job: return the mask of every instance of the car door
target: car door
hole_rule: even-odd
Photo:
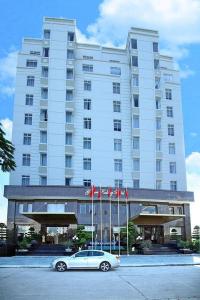
[[[70,257],[69,267],[72,268],[87,268],[88,266],[88,251],[81,251],[77,253]]]
[[[88,268],[99,268],[99,266],[103,259],[104,253],[102,251],[98,251],[94,250],[92,251],[88,251]]]

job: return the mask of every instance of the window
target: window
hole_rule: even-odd
[[[80,214],[86,214],[86,204],[81,204],[80,202],[79,206],[79,210]],[[85,251],[83,253],[82,251],[82,256],[85,254],[86,257],[88,255],[88,253],[89,252]],[[78,254],[75,255],[78,256]],[[81,254],[80,255],[81,257]]]
[[[22,184],[23,186],[30,185],[30,176],[28,175],[22,175]]]
[[[175,143],[169,143],[168,148],[169,146],[169,154],[175,154]]]
[[[93,65],[87,64],[83,64],[82,67],[82,71],[89,72],[93,72]]]
[[[162,189],[162,181],[160,180],[156,180],[156,189],[158,190]]]
[[[27,133],[24,133],[23,142],[24,145],[31,145],[31,134]]]
[[[26,67],[30,67],[35,68],[37,67],[37,60],[27,60],[26,63]]]
[[[41,88],[41,97],[43,100],[47,100],[48,98],[48,88],[44,87],[46,88]]]
[[[153,42],[153,52],[158,52],[158,42]]]
[[[165,89],[165,98],[168,100],[172,100],[172,90],[170,89]]]
[[[47,131],[40,131],[40,143],[46,144],[47,142]]]
[[[140,159],[138,158],[134,158],[133,161],[133,170],[136,171],[140,171]]]
[[[172,124],[168,124],[168,135],[170,136],[174,136],[174,125]]]
[[[40,55],[40,51],[30,51],[31,56],[32,55],[36,55],[39,56]]]
[[[73,32],[68,32],[68,40],[69,42],[73,42],[74,41],[75,33]]]
[[[73,101],[73,90],[66,90],[66,101]]]
[[[84,83],[84,90],[89,91],[91,91],[91,87],[92,89],[91,85],[91,81],[89,81],[85,80]]]
[[[181,207],[177,207],[177,213],[180,215],[184,214],[183,213],[183,207],[179,206]]]
[[[70,155],[66,155],[65,158],[65,167],[68,168],[72,168],[72,156]]]
[[[137,67],[138,67],[138,57],[136,56],[132,56],[132,66]]]
[[[122,140],[120,139],[114,139],[114,151],[122,151]]]
[[[24,211],[24,204],[20,203],[19,206],[19,212],[21,215]]]
[[[138,94],[134,94],[133,97],[133,103],[134,107],[139,107],[139,95]]]
[[[74,50],[68,49],[67,52],[67,59],[74,59]]]
[[[121,102],[119,101],[113,101],[113,112],[120,112],[121,110]]]
[[[117,172],[122,172],[122,160],[120,159],[114,159],[114,170]]]
[[[169,106],[167,108],[167,117],[173,117],[173,107]]]
[[[91,158],[84,158],[83,161],[83,169],[86,170],[91,170]]]
[[[121,120],[116,120],[116,118],[113,122],[114,126],[114,131],[121,131]]]
[[[162,168],[162,160],[160,159],[156,159],[156,172],[161,172]]]
[[[90,187],[91,185],[91,180],[89,179],[83,179],[83,185],[86,187]]]
[[[159,77],[155,77],[155,89],[160,89],[160,78]]]
[[[115,187],[122,188],[123,186],[123,180],[121,179],[116,179],[114,182]]]
[[[47,185],[47,176],[40,176],[40,185],[44,185],[43,186]]]
[[[49,56],[49,48],[45,48],[47,47],[43,48],[43,57],[48,58]]]
[[[63,203],[48,203],[47,206],[47,212],[51,212],[53,213],[60,212],[64,212],[65,210],[65,204]]]
[[[72,133],[68,132],[66,132],[66,134],[65,141],[66,145],[72,145]]]
[[[66,78],[69,80],[73,79],[74,77],[74,73],[72,68],[67,68],[66,74]]]
[[[161,118],[156,118],[156,130],[161,130]]]
[[[142,214],[156,214],[157,212],[157,207],[152,205],[153,206],[143,206],[142,210]]]
[[[175,174],[176,172],[176,162],[170,162],[169,165],[169,171],[171,174]]]
[[[70,186],[71,184],[72,178],[67,178],[66,176],[65,180],[65,184],[66,186]]]
[[[161,109],[161,99],[158,97],[156,97],[156,109]]]
[[[48,78],[48,67],[44,66],[42,66],[42,70],[41,75],[43,78]]]
[[[44,32],[44,39],[50,39],[50,30],[45,29]]]
[[[164,81],[168,81],[169,82],[173,81],[173,75],[171,74],[166,74],[162,75],[164,76]]]
[[[84,118],[83,127],[85,129],[91,129],[91,118]]]
[[[110,67],[110,74],[117,75],[121,75],[121,68],[119,67]]]
[[[133,128],[139,128],[139,116],[137,115],[133,115]]]
[[[177,190],[177,181],[170,181],[170,190],[175,191]]]
[[[174,214],[174,207],[169,207],[169,214]]]
[[[114,82],[112,83],[113,87],[113,93],[116,94],[120,94],[120,83],[116,82]]]
[[[159,138],[157,138],[156,141],[156,151],[161,151],[162,147],[162,140]]]
[[[159,60],[158,59],[154,59],[154,69],[157,70],[159,69]]]
[[[91,99],[84,99],[84,110],[91,110]]]
[[[93,56],[83,56],[83,59],[88,60],[92,60],[93,58]]]
[[[133,139],[133,149],[135,150],[139,150],[140,146],[140,140],[139,136],[134,136]]]
[[[25,166],[30,166],[30,162],[31,158],[30,154],[23,154],[22,157],[22,165]]]
[[[133,188],[135,189],[139,189],[140,187],[140,180],[138,179],[133,179]]]
[[[40,121],[46,121],[44,122],[48,121],[48,114],[47,109],[41,109],[40,112]]]
[[[32,114],[25,114],[24,123],[24,124],[28,125],[32,125]]]
[[[70,111],[66,111],[66,123],[70,123],[68,124],[72,123],[72,112]]]
[[[28,105],[32,106],[33,104],[33,95],[27,94],[26,95],[25,104]]]
[[[40,153],[40,166],[47,166],[47,154],[45,153]]]
[[[137,49],[137,39],[131,39],[131,48],[133,49]]]
[[[33,76],[27,76],[27,86],[32,86],[33,88],[35,81],[35,77]]]
[[[83,140],[83,148],[86,149],[91,149],[91,138],[87,137],[84,137]]]
[[[32,212],[32,203],[28,203],[27,206],[27,212]]]
[[[139,85],[139,76],[137,74],[133,74],[133,78],[132,76],[133,82],[133,87],[138,87]]]

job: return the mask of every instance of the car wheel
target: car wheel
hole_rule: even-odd
[[[67,267],[66,263],[62,261],[58,261],[60,262],[57,262],[55,267],[58,272],[62,272],[66,271]]]
[[[104,272],[106,272],[110,270],[111,268],[111,266],[109,262],[105,261],[101,263],[100,266],[100,270]]]

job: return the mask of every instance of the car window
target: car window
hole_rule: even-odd
[[[89,251],[89,256],[104,256],[104,253],[99,251]]]
[[[79,252],[76,254],[75,253],[75,257],[84,257],[88,256],[88,251],[83,251]]]

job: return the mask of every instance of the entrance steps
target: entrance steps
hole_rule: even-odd
[[[42,244],[37,248],[29,251],[28,255],[35,256],[61,256],[66,255],[65,248],[67,248],[63,245],[57,244]]]
[[[172,244],[152,244],[151,248],[150,249],[152,253],[150,254],[157,255],[164,255],[164,254],[168,255],[173,254],[177,254],[178,252],[177,247],[176,249],[176,245]]]

